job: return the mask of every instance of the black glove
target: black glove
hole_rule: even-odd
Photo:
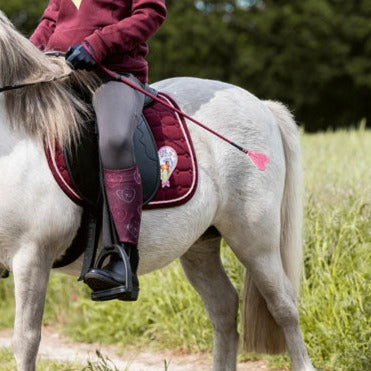
[[[74,69],[79,69],[92,70],[96,67],[96,63],[92,57],[91,57],[82,44],[76,44],[78,45],[71,46],[67,51],[65,58],[68,63],[71,64]]]

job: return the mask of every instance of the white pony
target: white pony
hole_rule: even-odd
[[[245,147],[265,153],[271,158],[266,171],[257,170],[245,155],[189,122],[199,167],[199,184],[194,197],[186,204],[175,208],[144,211],[139,244],[140,259],[139,274],[161,268],[179,257],[189,280],[202,297],[214,331],[213,369],[218,371],[235,370],[239,339],[237,327],[238,294],[225,273],[220,257],[220,241],[222,236],[247,270],[244,297],[244,336],[246,349],[272,353],[288,350],[294,371],[313,371],[300,330],[296,302],[302,262],[301,244],[302,192],[299,142],[297,128],[289,112],[282,104],[258,99],[243,89],[225,83],[191,78],[175,78],[156,83],[154,87],[171,95],[185,112]],[[44,154],[42,141],[51,139],[63,143],[74,140],[78,134],[82,106],[67,90],[63,81],[49,81],[70,71],[64,62],[47,57],[16,31],[0,11],[0,86],[40,80],[50,80],[35,86],[0,94],[0,266],[13,272],[15,286],[16,308],[13,345],[18,371],[35,371],[47,284],[53,262],[69,246],[79,226],[82,210],[61,191],[50,172]],[[82,262],[76,262],[64,271],[77,275]],[[217,233],[206,233],[212,225]]]

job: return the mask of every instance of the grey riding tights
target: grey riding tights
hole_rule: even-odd
[[[144,95],[121,82],[111,81],[102,85],[95,93],[93,100],[94,109],[96,113],[99,133],[99,144],[101,159],[104,168],[117,170],[132,167],[135,163],[133,140],[134,133],[140,119],[144,103]],[[134,76],[130,75],[125,77],[140,86],[139,82]]]

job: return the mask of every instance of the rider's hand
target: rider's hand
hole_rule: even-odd
[[[85,49],[83,45],[82,44],[78,44],[73,46],[72,46],[68,49],[66,54],[65,57],[67,62],[75,69],[79,69],[92,70],[96,67],[96,63],[94,60]]]

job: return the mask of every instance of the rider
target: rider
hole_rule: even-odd
[[[50,0],[39,24],[30,39],[40,50],[66,52],[66,60],[76,69],[94,70],[97,66],[94,59],[112,70],[124,75],[135,84],[140,85],[147,82],[148,74],[148,65],[145,58],[148,52],[147,40],[156,32],[166,17],[165,0],[105,0],[101,1],[87,0]],[[120,245],[129,258],[132,272],[133,291],[128,292],[124,276],[127,270],[120,255],[112,252],[109,262],[103,267],[98,267],[87,273],[84,280],[95,293],[102,293],[97,300],[107,300],[115,298],[122,300],[137,300],[139,285],[136,273],[139,259],[137,247],[140,226],[142,206],[142,186],[133,151],[133,136],[140,117],[144,102],[144,95],[122,83],[103,78],[102,85],[94,95],[93,102],[99,130],[99,146],[107,200]],[[94,58],[90,56],[83,45],[87,46]],[[110,251],[111,246],[104,246],[106,250]]]

